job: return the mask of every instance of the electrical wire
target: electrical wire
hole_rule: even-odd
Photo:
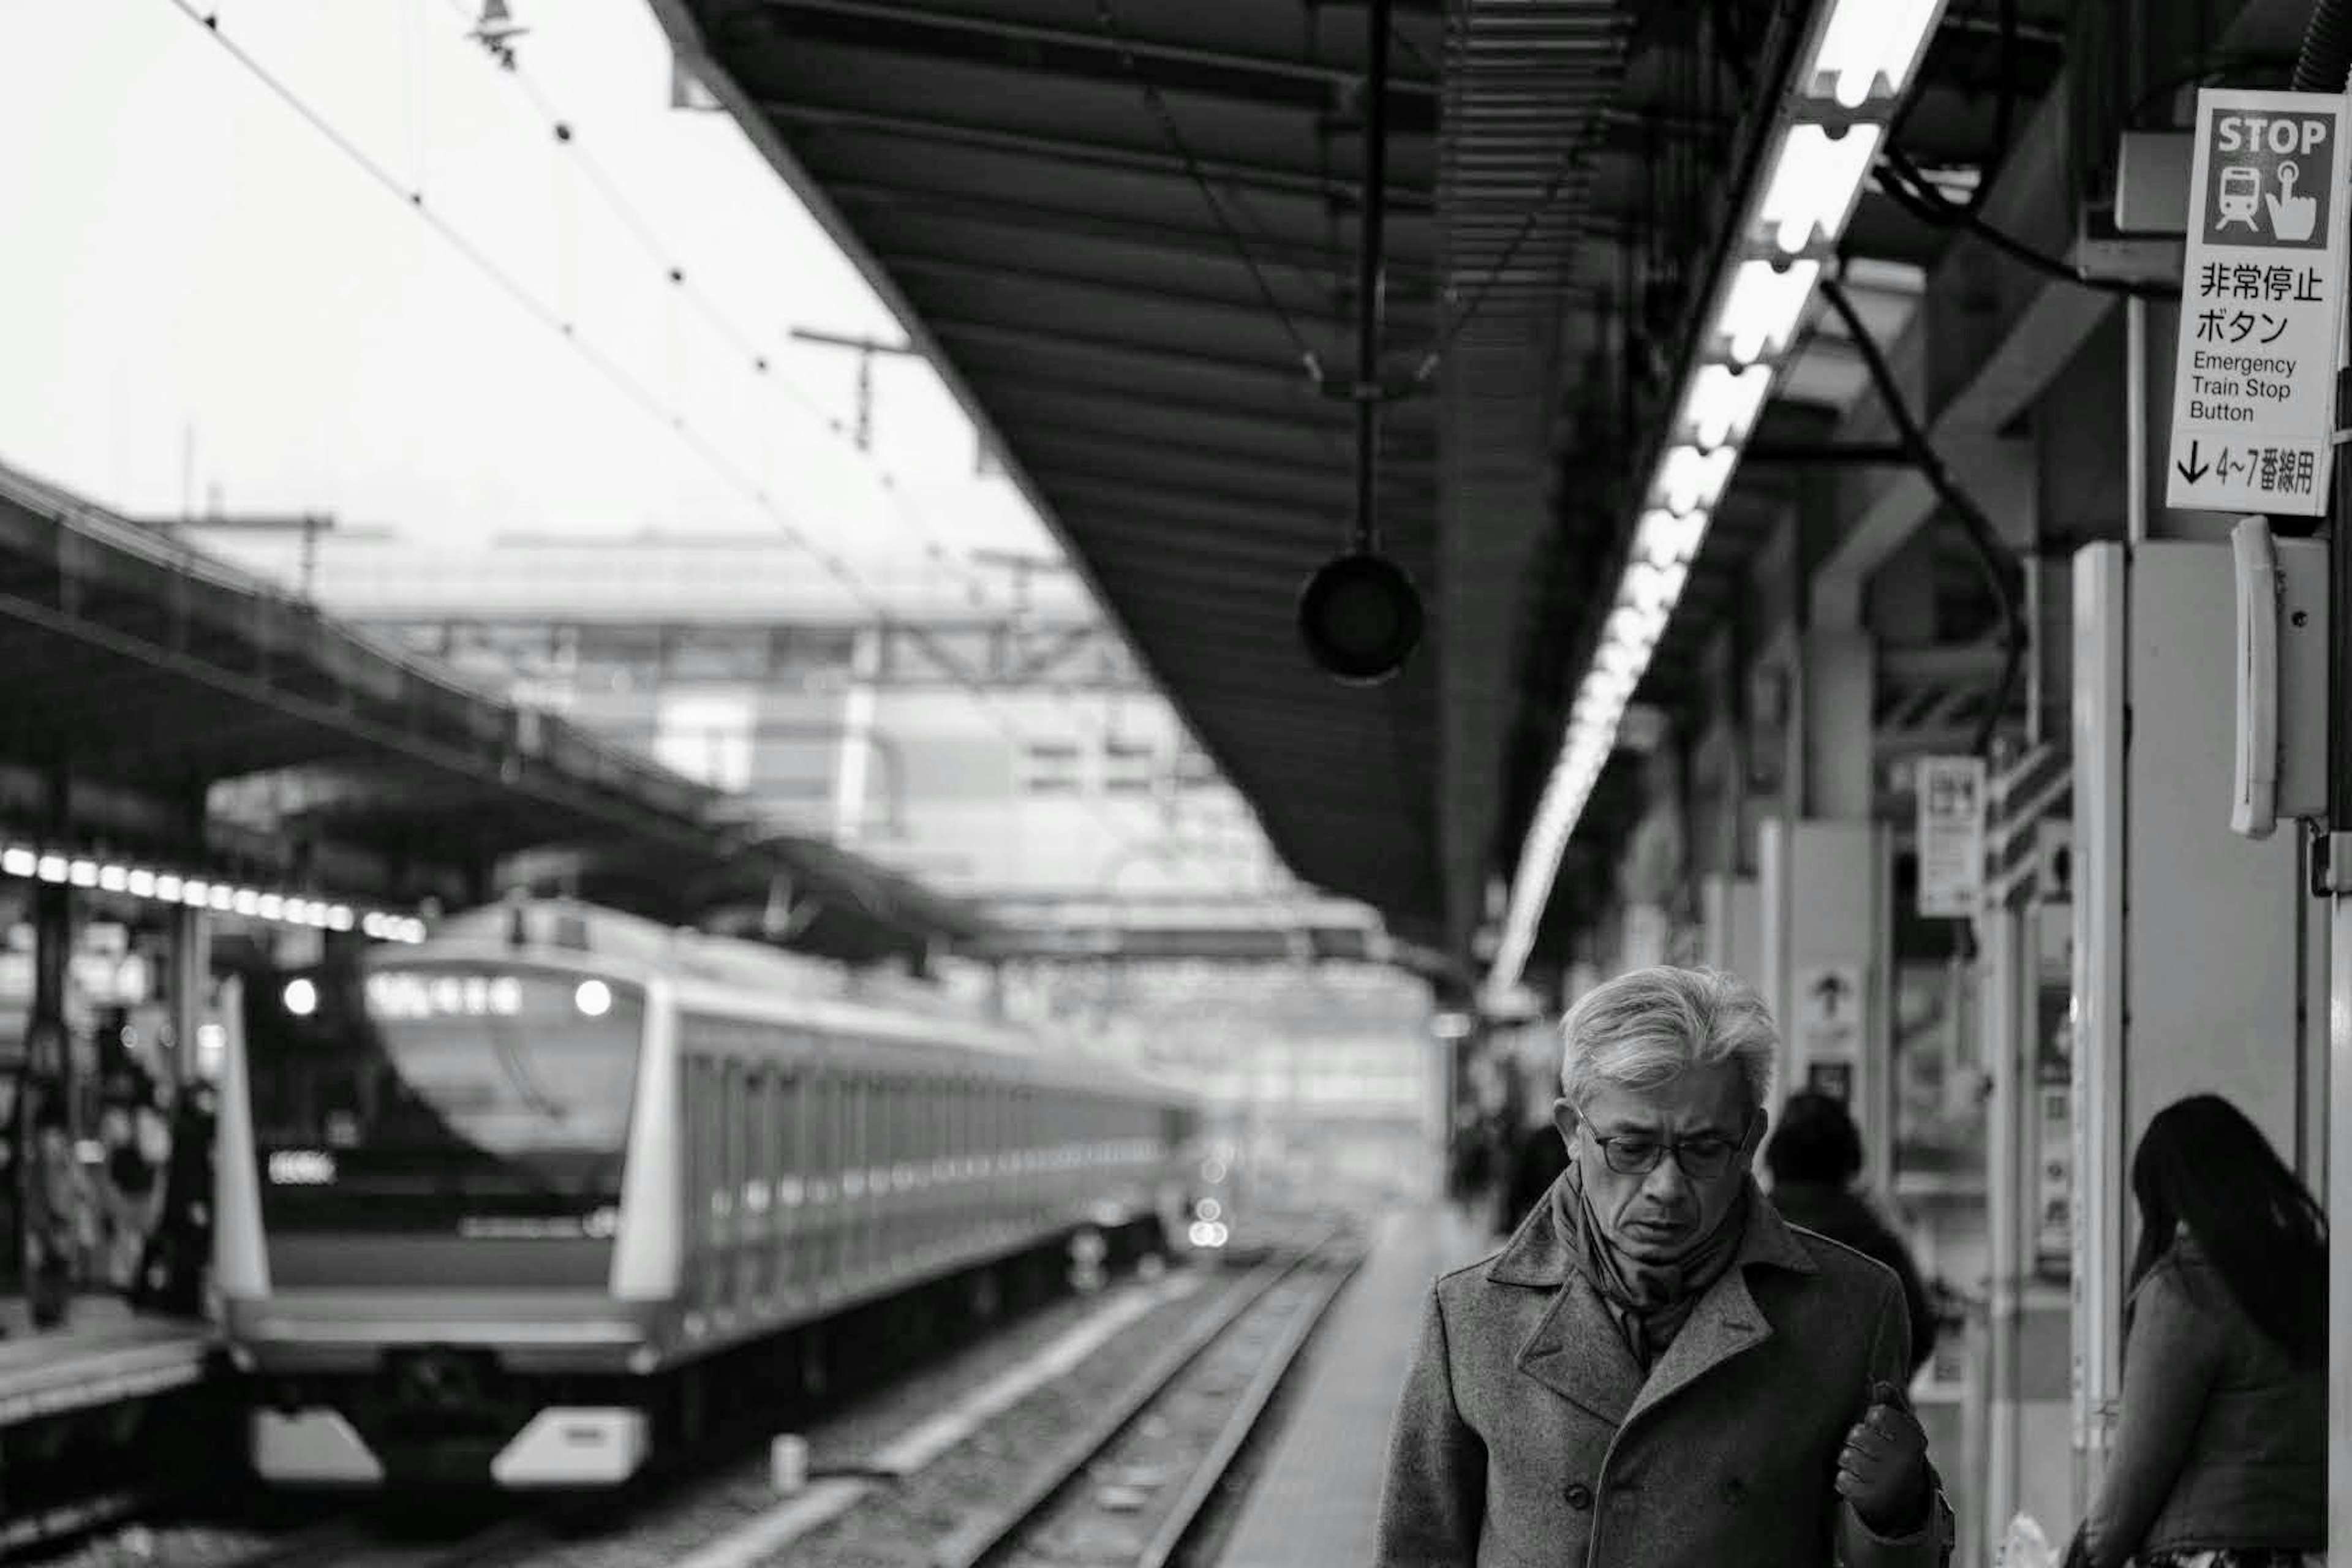
[[[1914,216],[1938,227],[1962,229],[2039,273],[2087,289],[2148,300],[2173,301],[2180,298],[2179,287],[2136,281],[2089,278],[2058,258],[2032,247],[1982,218],[1967,205],[1954,202],[1936,189],[1924,172],[1907,155],[1890,148],[1885,153],[1874,178],[1884,192]]]
[[[1015,746],[1026,746],[1027,737],[1002,706],[996,694],[961,672],[956,661],[929,632],[892,616],[888,607],[838,555],[822,546],[776,508],[765,487],[745,473],[619,363],[587,342],[570,321],[546,305],[468,237],[428,205],[424,192],[401,181],[244,47],[221,31],[216,16],[199,10],[192,0],[167,0],[168,4],[200,27],[253,78],[340,152],[378,186],[399,200],[521,310],[568,343],[625,397],[664,425],[718,475],[774,522],[786,541],[799,547],[877,621],[897,626],[923,646],[951,680],[971,695]],[[1090,798],[1088,805],[1120,834],[1129,827]]]
[[[2004,163],[2011,150],[2017,105],[2021,22],[2018,0],[1997,0],[1998,52],[1995,70],[2000,83],[1996,103],[1996,118],[1990,150],[1979,163],[1979,178],[1963,208],[1971,218],[1979,218],[1993,187],[1995,172]]]
[[[1819,286],[1823,298],[1841,318],[1911,461],[1959,524],[1995,596],[2003,624],[2004,658],[2001,670],[1971,750],[1990,759],[1991,742],[2013,699],[2028,641],[2018,563],[2006,550],[1982,509],[1955,481],[1908,404],[1883,351],[1838,279],[1824,276]]]
[[[845,440],[850,435],[845,426],[794,379],[776,373],[772,360],[698,282],[582,141],[576,119],[566,116],[512,52],[494,58],[501,74],[512,79],[547,121],[547,129],[669,283],[738,353],[754,376],[781,391],[824,424],[830,434]],[[920,540],[929,559],[953,569],[969,592],[982,595],[990,594],[989,581],[968,566],[955,566],[950,553],[933,534],[908,500],[897,475],[887,465],[868,457],[867,463],[900,520]],[[451,11],[461,22],[473,19],[466,0],[446,0]]]
[[[1433,342],[1417,362],[1410,382],[1415,388],[1426,384],[1442,365],[1448,352],[1478,314],[1496,281],[1509,273],[1517,255],[1558,198],[1562,186],[1586,165],[1585,149],[1579,144],[1562,152],[1541,194],[1524,211],[1509,242],[1468,298],[1438,330]],[[1444,67],[1401,28],[1393,30],[1397,43],[1435,76],[1443,79]]]
[[[2296,64],[2292,57],[2248,56],[2225,58],[2161,79],[2148,87],[2131,106],[2123,119],[2126,130],[2150,130],[2150,111],[2159,103],[2189,87],[2214,85],[2242,75],[2275,78],[2283,87]]]
[[[1244,266],[1264,305],[1286,334],[1312,386],[1320,393],[1328,379],[1319,356],[1280,301],[1219,195],[1205,174],[1160,92],[1143,69],[1121,27],[1110,0],[1094,0],[1098,27],[1118,56],[1123,70],[1137,83],[1166,141],[1176,153],[1230,247]]]

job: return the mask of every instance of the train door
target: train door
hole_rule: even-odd
[[[866,1265],[879,1275],[892,1268],[898,1234],[898,1100],[903,1088],[887,1060],[873,1079],[873,1169],[867,1178],[873,1184],[873,1203],[866,1230]]]
[[[922,1098],[925,1108],[923,1149],[927,1159],[923,1179],[925,1216],[923,1244],[925,1253],[934,1255],[944,1249],[949,1235],[946,1207],[950,1192],[951,1131],[949,1122],[949,1080],[935,1072],[922,1079]]]
[[[807,1141],[805,1102],[808,1091],[808,1075],[803,1062],[789,1061],[782,1065],[775,1080],[776,1100],[772,1110],[778,1142],[774,1163],[775,1226],[776,1234],[774,1290],[787,1296],[806,1281],[806,1271],[801,1254],[806,1218]]]
[[[880,1167],[883,1199],[877,1207],[877,1265],[894,1275],[900,1269],[908,1237],[909,1191],[905,1179],[905,1163],[910,1140],[907,1124],[909,1084],[901,1072],[888,1071],[881,1081],[883,1108],[881,1129],[884,1144]]]
[[[878,1274],[889,1267],[897,1195],[894,1165],[898,1084],[887,1067],[870,1078],[869,1122],[873,1142],[869,1151],[869,1204],[865,1257],[868,1269]]]
[[[758,1293],[751,1272],[762,1227],[759,1209],[752,1201],[752,1119],[758,1111],[752,1105],[752,1066],[746,1059],[727,1062],[727,1099],[719,1109],[727,1124],[727,1194],[734,1206],[734,1226],[727,1239],[727,1305],[742,1310]]]
[[[821,1291],[829,1289],[838,1270],[834,1250],[838,1208],[839,1147],[834,1102],[836,1091],[836,1073],[829,1061],[812,1061],[803,1113],[808,1129],[809,1187],[812,1202],[806,1216],[802,1250],[808,1284]]]
[[[870,1146],[869,1098],[865,1073],[853,1071],[843,1074],[840,1109],[844,1202],[840,1270],[845,1281],[861,1278],[866,1268],[865,1239]]]
[[[692,1307],[708,1313],[720,1300],[720,1273],[723,1268],[725,1212],[717,1121],[719,1109],[714,1060],[700,1054],[687,1057],[683,1064],[688,1142],[686,1170],[688,1187],[688,1222],[686,1265]]]

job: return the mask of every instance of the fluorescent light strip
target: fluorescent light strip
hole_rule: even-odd
[[[120,893],[138,900],[211,910],[278,923],[346,932],[356,925],[363,934],[379,940],[411,944],[422,942],[427,934],[425,922],[417,917],[382,910],[356,913],[350,905],[179,875],[142,867],[43,853],[32,845],[0,845],[0,875]]]
[[[1816,291],[1825,255],[1848,225],[1883,142],[1944,11],[1946,0],[1831,0],[1792,100],[1793,114],[1780,125],[1742,229],[1752,251],[1726,269],[1698,363],[1686,383],[1650,486],[1617,600],[1570,710],[1568,730],[1523,844],[1486,994],[1496,1000],[1518,985],[1567,844],[1612,750],[1624,711],[1671,618],[1715,508],[1727,489]],[[1827,102],[1846,112],[1833,127],[1804,116]]]
[[[1900,103],[1945,8],[1943,0],[1846,0],[1833,8],[1816,47],[1811,68],[1799,76],[1800,89],[1805,97],[1833,101],[1843,109],[1855,111],[1871,103],[1882,105],[1887,119]]]

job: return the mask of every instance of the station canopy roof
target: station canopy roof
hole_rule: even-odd
[[[855,259],[984,427],[1100,599],[1303,880],[1379,909],[1397,935],[1468,958],[1496,878],[1507,876],[1554,754],[1595,611],[1588,602],[1632,516],[1612,486],[1655,430],[1612,423],[1672,380],[1679,325],[1711,282],[1715,221],[1810,8],[1625,0],[1395,0],[1386,190],[1381,542],[1426,594],[1430,633],[1403,675],[1376,689],[1340,688],[1308,665],[1295,627],[1295,596],[1312,569],[1347,546],[1354,503],[1355,282],[1363,199],[1368,5],[1342,0],[654,0],[679,56]],[[1951,5],[1905,131],[1929,161],[1982,162],[2004,76],[2029,108],[2063,60],[2062,0],[2021,0],[2005,32],[1989,6]],[[1853,279],[1875,328],[1898,328],[1947,236],[1869,196],[1852,231],[1866,264]],[[1719,618],[1789,480],[1755,464],[1721,509],[1681,620]],[[1758,431],[1759,447],[1818,438],[1862,389],[1860,363],[1823,328]],[[1635,795],[1611,771],[1577,852],[1604,856]],[[1658,657],[1660,689],[1689,675],[1687,630]]]
[[[791,883],[802,943],[856,958],[973,935],[986,925],[976,912],[841,849],[729,823],[719,793],[568,722],[477,691],[443,668],[321,616],[314,605],[28,474],[0,466],[0,818],[24,834],[284,889],[398,901],[488,896],[497,867],[552,846],[565,847],[575,876],[632,862],[659,868],[629,889],[663,889],[661,916],[683,921],[726,917],[745,884]]]

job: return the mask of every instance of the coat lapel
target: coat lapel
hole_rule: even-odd
[[[1625,1416],[1630,1422],[1727,1360],[1770,1338],[1772,1331],[1748,1289],[1743,1268],[1728,1269],[1705,1294],[1663,1354],[1659,1356]]]
[[[1549,1308],[1514,1360],[1518,1369],[1613,1427],[1622,1425],[1642,1389],[1644,1378],[1622,1330],[1596,1291],[1579,1277],[1562,1280]]]
[[[1748,1272],[1753,1267],[1776,1267],[1804,1274],[1817,1273],[1818,1266],[1769,1202],[1756,1198],[1734,1264],[1709,1288],[1664,1353],[1658,1358],[1626,1417],[1631,1420],[1684,1388],[1726,1361],[1772,1337],[1772,1327],[1749,1289]]]
[[[1569,1239],[1562,1234],[1554,1203],[1549,1197],[1535,1205],[1486,1273],[1490,1282],[1551,1290],[1551,1300],[1515,1357],[1516,1367],[1557,1394],[1613,1426],[1621,1423],[1642,1387],[1643,1373],[1608,1306],[1570,1264]]]
[[[1623,1331],[1598,1293],[1574,1268],[1551,1202],[1538,1203],[1486,1271],[1490,1282],[1551,1289],[1553,1299],[1515,1358],[1516,1368],[1595,1416],[1618,1427],[1694,1382],[1725,1361],[1769,1339],[1773,1331],[1746,1282],[1748,1268],[1763,1264],[1811,1274],[1818,1267],[1770,1205],[1760,1199],[1754,1204],[1735,1262],[1703,1297],[1672,1343],[1645,1377],[1624,1338]]]

